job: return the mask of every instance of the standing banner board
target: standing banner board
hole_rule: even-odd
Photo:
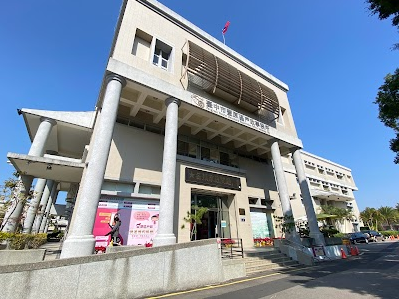
[[[121,221],[121,225],[119,229],[122,245],[143,246],[147,243],[151,243],[157,232],[159,215],[159,201],[137,200],[128,198],[101,198],[98,207],[93,232],[96,242],[95,247],[108,247],[111,238],[109,235],[105,236],[111,229],[109,225],[113,223],[114,216],[118,214]]]

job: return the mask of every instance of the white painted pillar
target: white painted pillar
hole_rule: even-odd
[[[28,208],[26,217],[24,221],[23,228],[23,233],[31,233],[34,221],[40,201],[44,191],[46,183],[46,179],[39,178],[36,183],[35,190],[34,188],[33,198],[32,198]]]
[[[176,243],[176,237],[173,231],[174,214],[175,192],[175,181],[176,167],[177,145],[178,121],[178,108],[180,105],[180,100],[173,98],[168,98],[165,102],[167,107],[166,116],[165,133],[163,157],[161,192],[158,231],[153,241],[153,246],[159,246],[172,244]]]
[[[43,192],[39,205],[37,209],[36,215],[33,226],[32,227],[32,232],[34,233],[38,233],[40,229],[41,222],[42,222],[46,207],[49,200],[52,189],[54,184],[54,180],[47,180],[46,185]]]
[[[49,220],[49,216],[51,208],[51,207],[56,201],[58,190],[57,192],[57,187],[58,183],[56,181],[53,185],[51,192],[50,197],[45,208],[45,210],[42,221],[41,222],[39,230],[39,233],[44,233]]]
[[[101,116],[99,120],[96,124],[96,133],[90,145],[90,156],[86,170],[78,194],[67,238],[64,242],[61,254],[61,258],[65,258],[91,255],[94,251],[95,238],[92,233],[105,172],[111,144],[113,132],[116,120],[120,97],[123,88],[126,83],[124,78],[114,74],[111,74],[106,77],[106,88],[101,110]]]
[[[324,237],[322,233],[320,232],[313,204],[312,198],[310,192],[309,185],[306,176],[304,166],[300,152],[299,148],[298,150],[294,151],[293,155],[293,159],[300,187],[302,196],[302,201],[305,207],[310,232],[309,236],[315,240],[315,245],[325,245]]]
[[[283,213],[283,215],[288,217],[293,216],[292,210],[289,197],[289,194],[282,163],[280,150],[279,145],[277,140],[272,143],[271,150],[272,158],[274,167],[277,185]],[[301,243],[300,239],[295,227],[291,233],[286,233],[286,238],[292,241],[297,243]]]

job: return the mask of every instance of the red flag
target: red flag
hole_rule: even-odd
[[[225,34],[227,31],[230,24],[230,21],[227,21],[222,31],[222,34]]]

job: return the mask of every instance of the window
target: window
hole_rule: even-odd
[[[205,147],[201,147],[201,160],[211,161],[210,160],[210,149]]]
[[[113,182],[109,181],[104,181],[102,186],[102,190],[105,191],[119,192],[128,193],[133,193],[134,188],[135,184],[134,183],[128,184],[130,183]]]
[[[220,152],[220,164],[230,166],[230,159],[229,154],[224,152]]]
[[[139,193],[141,194],[158,195],[160,194],[160,186],[149,185],[145,184],[140,184],[139,187]]]
[[[253,205],[257,205],[258,203],[258,198],[250,198],[252,197],[248,198],[249,202],[249,204]]]
[[[159,40],[156,40],[153,58],[153,64],[163,69],[168,70],[170,69],[169,63],[171,59],[172,49],[172,47],[171,47]]]
[[[189,143],[188,143],[184,141],[178,140],[177,149],[177,154],[185,156],[188,156],[189,154]]]

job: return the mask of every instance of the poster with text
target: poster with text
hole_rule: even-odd
[[[150,201],[121,198],[101,198],[98,207],[93,231],[96,241],[96,248],[108,246],[111,238],[109,235],[105,236],[111,229],[110,225],[113,225],[113,220],[116,214],[118,214],[121,221],[121,225],[119,231],[122,245],[134,245],[139,246],[151,243],[157,232],[159,215],[159,201]]]
[[[270,237],[269,227],[268,225],[268,221],[266,213],[260,212],[252,212],[251,210],[250,214],[252,226],[253,237],[256,238],[263,238]]]

